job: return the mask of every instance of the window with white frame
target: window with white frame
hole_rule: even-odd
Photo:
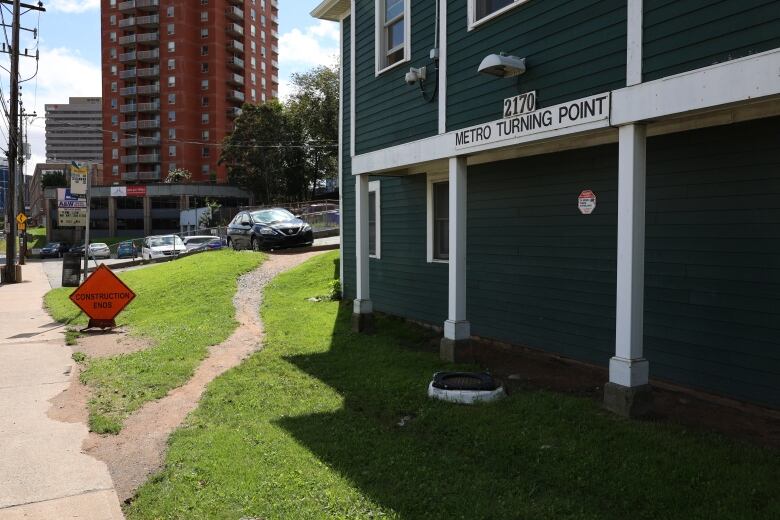
[[[449,189],[448,176],[444,175],[430,175],[428,179],[427,202],[428,223],[427,230],[427,256],[429,262],[446,262],[449,258]]]
[[[469,28],[473,26],[497,16],[503,12],[528,1],[529,0],[469,0],[468,11]]]
[[[380,181],[371,181],[369,184],[368,218],[369,252],[369,257],[379,259],[381,256],[381,187]]]
[[[398,64],[408,60],[410,55],[410,29],[409,0],[376,0],[376,73],[378,74]]]

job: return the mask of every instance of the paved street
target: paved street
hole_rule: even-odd
[[[72,364],[72,349],[64,345],[63,327],[52,320],[42,309],[42,297],[50,288],[44,269],[48,263],[32,262],[23,268],[23,284],[0,286],[0,491],[0,520],[23,518],[46,519],[84,518],[97,519],[117,519],[122,517],[118,499],[106,465],[83,453],[81,447],[88,433],[86,424],[54,421],[47,416],[51,400],[70,385]]]

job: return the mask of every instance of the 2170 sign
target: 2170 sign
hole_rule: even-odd
[[[503,118],[509,118],[535,111],[536,109],[536,91],[532,91],[509,98],[506,98],[503,103]]]

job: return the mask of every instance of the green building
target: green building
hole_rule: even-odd
[[[375,310],[442,327],[442,357],[463,358],[475,336],[527,347],[610,368],[604,397],[608,407],[623,414],[641,413],[651,378],[777,409],[780,402],[780,1],[564,0],[324,0],[311,14],[341,23],[342,102],[341,145],[343,291],[354,302],[355,326],[364,327]]]

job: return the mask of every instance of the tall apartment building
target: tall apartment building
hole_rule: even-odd
[[[70,97],[67,104],[45,104],[45,122],[46,158],[47,162],[68,162],[72,161],[94,163],[101,163],[103,154],[102,119],[102,105],[100,97]]]
[[[218,145],[229,132],[244,103],[258,104],[278,95],[278,2],[274,0],[136,0],[127,1],[101,0],[102,39],[104,175],[106,182],[162,182],[170,169],[183,168],[191,171],[193,182],[227,182],[226,168],[217,164],[219,153]]]

